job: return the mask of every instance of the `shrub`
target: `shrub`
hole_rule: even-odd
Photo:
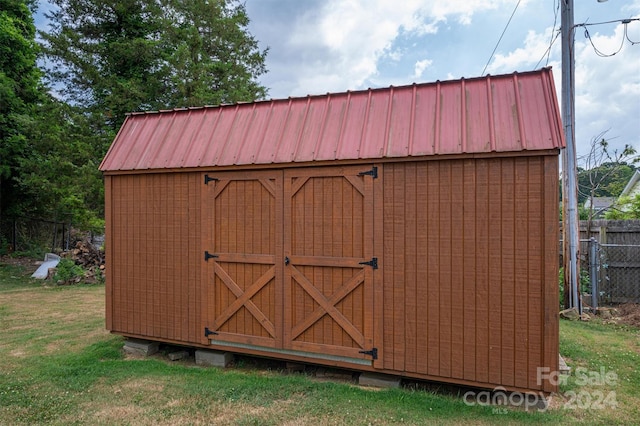
[[[84,269],[80,266],[75,264],[74,260],[62,258],[57,266],[56,271],[53,277],[54,283],[61,285],[74,283],[78,283],[84,276]]]

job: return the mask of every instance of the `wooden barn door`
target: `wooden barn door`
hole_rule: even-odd
[[[230,342],[267,347],[279,347],[282,343],[281,329],[282,317],[282,303],[281,279],[277,278],[282,275],[282,223],[281,218],[282,200],[282,171],[263,171],[259,172],[228,172],[203,174],[204,202],[202,207],[203,227],[203,254],[205,262],[203,282],[203,333],[204,341]]]
[[[339,357],[355,358],[368,362],[378,357],[377,350],[373,348],[373,275],[377,265],[373,244],[373,181],[377,168],[362,166],[286,170],[284,177],[284,282],[285,302],[284,349],[317,353]]]

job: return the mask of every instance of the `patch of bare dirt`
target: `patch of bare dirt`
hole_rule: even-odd
[[[0,264],[5,264],[15,266],[20,266],[24,267],[25,271],[30,274],[34,272],[42,262],[31,258],[25,257],[13,257],[6,255],[2,255],[4,256],[0,256]]]
[[[618,313],[617,316],[619,318],[618,322],[624,324],[640,328],[640,304],[627,303],[617,307],[616,309]]]

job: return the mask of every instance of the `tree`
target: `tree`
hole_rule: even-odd
[[[27,128],[33,120],[35,107],[40,100],[41,90],[40,82],[41,74],[36,64],[38,49],[35,39],[35,29],[32,12],[36,4],[35,0],[4,0],[0,12],[0,219],[4,213],[14,214],[20,210],[21,194],[18,193],[14,180],[17,170],[19,160],[29,154],[27,138],[25,134]]]
[[[30,155],[22,157],[18,163],[19,174],[15,178],[16,186],[22,195],[22,208],[32,217],[70,223],[79,228],[98,232],[103,226],[104,205],[103,200],[103,181],[96,162],[92,141],[96,138],[88,131],[87,116],[82,111],[58,100],[51,96],[46,96],[37,108],[38,119],[29,126],[27,134]]]
[[[265,72],[265,51],[260,51],[256,41],[247,31],[248,18],[244,6],[235,0],[52,0],[60,9],[47,16],[52,22],[52,31],[41,34],[53,84],[57,87],[62,84],[61,93],[66,101],[86,109],[94,118],[97,132],[111,132],[111,137],[120,126],[127,112],[254,100],[266,96],[266,89],[255,80]]]
[[[70,218],[77,226],[94,227],[104,212],[101,176],[97,168],[128,112],[168,109],[179,107],[254,100],[266,96],[266,89],[255,80],[265,71],[265,51],[259,50],[257,42],[247,31],[248,18],[243,4],[232,0],[50,0],[58,9],[47,15],[51,23],[50,31],[40,33],[49,83],[56,90],[59,100],[50,97],[42,106],[40,125],[32,127],[34,143],[33,157],[24,159],[21,164],[25,172],[41,164],[47,167],[38,174],[26,172],[17,180],[24,193],[33,198],[32,209],[45,209],[56,217]]]
[[[39,33],[43,40],[43,48],[47,62],[49,80],[52,86],[57,88],[63,100],[86,111],[92,117],[89,122],[97,136],[102,138],[108,144],[123,121],[127,112],[159,108],[158,97],[164,91],[161,64],[163,55],[160,49],[160,6],[157,2],[141,0],[51,0],[59,9],[47,15],[51,23],[51,31]],[[106,145],[99,149],[97,155],[103,155],[106,149]]]
[[[607,219],[623,220],[632,219],[640,219],[640,194],[636,194],[635,196],[631,197],[622,197],[611,210],[606,213],[605,217]]]
[[[583,167],[578,174],[578,192],[581,203],[590,199],[590,208],[586,210],[586,220],[591,221],[598,212],[594,211],[594,197],[618,196],[635,170],[628,162],[632,164],[638,160],[635,149],[629,145],[625,145],[621,151],[610,149],[609,144],[604,138],[604,132],[592,140],[590,152],[582,158]],[[590,230],[590,222],[587,229]]]
[[[166,33],[161,36],[167,56],[168,73],[166,106],[182,107],[250,101],[266,97],[267,90],[257,82],[256,78],[266,72],[264,63],[267,51],[261,51],[256,40],[246,31],[249,21],[244,5],[236,1],[180,0],[164,0],[163,4]]]

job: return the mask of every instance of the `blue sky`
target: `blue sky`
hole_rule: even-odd
[[[249,30],[269,52],[267,59],[268,74],[260,78],[272,98],[278,98],[452,79],[478,77],[484,73],[497,74],[528,71],[545,66],[553,66],[556,87],[560,92],[560,37],[552,45],[548,59],[545,54],[560,26],[559,0],[521,0],[493,58],[492,52],[519,0],[244,0],[251,23]],[[615,149],[630,144],[640,151],[640,44],[632,45],[624,36],[625,25],[617,23],[587,27],[597,50],[608,54],[620,51],[611,57],[598,57],[581,27],[576,30],[576,136],[578,155],[587,153],[591,140],[603,134]],[[575,0],[575,24],[594,23],[640,17],[640,0],[610,0],[601,4],[595,0]],[[626,26],[629,40],[640,42],[640,21],[633,21]],[[46,28],[44,17],[36,16],[36,26]],[[42,0],[41,9],[51,7]]]

